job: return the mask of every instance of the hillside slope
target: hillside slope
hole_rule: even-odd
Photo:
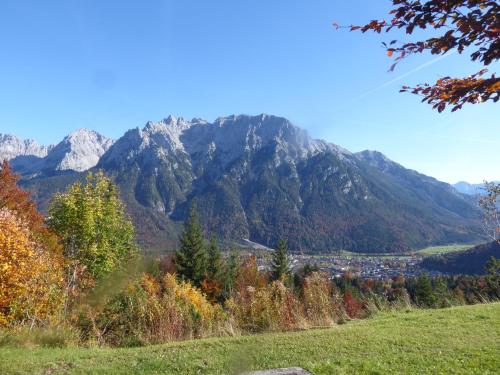
[[[433,256],[424,258],[421,264],[426,269],[453,274],[459,274],[478,275],[486,273],[485,268],[486,263],[493,257],[500,258],[500,244],[496,242],[490,242],[492,243],[482,244],[465,251],[446,254]]]
[[[330,329],[288,333],[269,334],[241,337],[199,340],[133,349],[18,349],[0,348],[0,374],[42,373],[59,374],[127,374],[131,373],[154,374],[229,374],[252,370],[283,367],[300,366],[316,374],[495,374],[500,370],[500,303],[435,310],[414,310],[410,312],[381,313],[372,319],[352,322]]]

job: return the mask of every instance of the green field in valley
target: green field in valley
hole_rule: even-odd
[[[373,257],[390,258],[410,256],[412,252],[413,253],[423,255],[431,255],[444,254],[454,252],[458,252],[467,250],[475,246],[474,244],[448,244],[450,245],[432,246],[421,249],[408,252],[403,254],[385,253],[380,252],[380,253],[375,252],[371,253],[358,253],[345,250],[338,251],[338,255],[349,258],[356,257]]]
[[[428,247],[417,251],[417,253],[427,255],[445,254],[447,253],[463,251],[467,250],[475,246],[476,245],[468,244],[453,244],[455,245],[434,246]]]
[[[338,253],[339,256],[346,258],[355,258],[359,257],[376,258],[390,259],[399,258],[409,258],[410,256],[409,254],[405,254],[385,253],[358,253],[345,250],[343,250]]]
[[[240,373],[244,370],[299,366],[317,374],[500,374],[500,303],[435,310],[416,310],[381,313],[370,319],[350,322],[330,329],[236,337],[196,340],[148,347],[119,349],[77,348],[54,349],[50,348],[23,349],[17,348],[0,348],[0,374],[38,373],[43,374],[87,373],[98,374],[126,374],[130,373],[149,374],[222,374]]]

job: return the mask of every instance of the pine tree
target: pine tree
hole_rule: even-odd
[[[442,277],[434,278],[434,293],[436,301],[436,307],[443,308],[452,306],[452,297],[450,291],[446,278]]]
[[[496,299],[500,298],[500,259],[496,258],[492,256],[485,266],[485,269],[488,274],[486,278],[489,288],[492,292],[492,299]]]
[[[286,240],[280,239],[277,248],[273,254],[271,264],[271,276],[273,280],[277,280],[286,281],[290,274],[290,267],[287,247]]]
[[[223,270],[223,263],[220,249],[217,245],[216,237],[212,234],[208,248],[207,253],[207,278],[213,281],[219,282],[220,284],[222,278]]]
[[[222,299],[227,299],[230,297],[235,285],[236,279],[238,277],[239,263],[237,251],[233,250],[231,254],[227,260],[223,264],[222,287],[222,291],[221,295]]]
[[[221,253],[217,245],[216,237],[212,235],[207,251],[207,268],[205,277],[202,283],[201,289],[206,295],[209,301],[213,303],[222,302],[222,277],[223,275]]]
[[[499,276],[500,274],[500,259],[498,259],[492,256],[485,266],[485,271],[491,276]]]
[[[176,253],[175,262],[179,277],[184,280],[188,280],[198,287],[200,286],[204,279],[207,271],[207,254],[195,206],[192,206],[190,212],[188,220],[185,224],[184,231],[180,240],[180,247]]]
[[[432,287],[432,284],[427,274],[423,274],[417,279],[415,287],[415,296],[417,304],[423,307],[433,307],[436,305],[437,299]]]

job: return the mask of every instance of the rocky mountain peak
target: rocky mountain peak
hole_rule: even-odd
[[[72,171],[81,172],[89,169],[95,166],[101,157],[113,144],[113,140],[103,136],[95,131],[87,129],[77,129],[64,138],[61,142],[54,146],[47,147],[39,146],[32,141],[23,141],[27,151],[23,153],[19,153],[12,160],[13,167],[20,172],[27,175],[38,175],[41,173],[52,173],[56,171]],[[3,143],[0,140],[0,149]]]
[[[326,151],[334,153],[341,158],[352,154],[340,147],[324,141],[314,140],[308,135],[306,131],[294,125],[285,118],[264,114],[254,116],[246,115],[232,115],[218,118],[211,123],[205,120],[197,118],[189,121],[181,117],[170,116],[160,121],[150,121],[141,129],[135,129],[128,132],[119,140],[105,158],[106,162],[132,158],[147,151],[153,159],[162,159],[170,153],[180,153],[191,159],[197,164],[217,159],[220,165],[226,165],[241,157],[257,152],[263,148],[268,147],[272,148],[276,154],[276,163],[280,164],[283,160],[297,160]]]
[[[95,166],[101,157],[113,144],[113,140],[102,135],[92,130],[82,128],[74,131],[64,138],[63,141],[56,145],[47,156],[45,162],[45,167],[61,171],[70,170],[81,172],[89,169]]]
[[[178,118],[171,115],[157,122],[153,121],[148,121],[142,131],[149,132],[161,132],[168,128],[185,129],[191,126],[191,122],[188,121],[181,117]]]
[[[366,162],[372,166],[382,171],[386,171],[395,166],[398,166],[398,164],[391,160],[382,153],[378,151],[369,150],[365,150],[354,154],[357,158]]]
[[[171,116],[128,131],[111,146],[112,141],[86,129],[79,129],[71,134],[49,152],[47,157],[26,159],[24,165],[31,168],[30,185],[41,189],[37,196],[51,188],[51,173],[59,171],[80,171],[96,165],[114,178],[123,194],[138,226],[139,240],[146,246],[158,249],[176,245],[179,223],[184,220],[191,204],[196,200],[203,226],[229,242],[245,239],[268,246],[275,244],[279,236],[286,236],[292,249],[314,251],[337,248],[364,251],[399,251],[435,243],[474,241],[478,236],[479,218],[474,200],[459,194],[447,184],[405,168],[375,150],[355,154],[325,141],[312,139],[305,130],[299,128],[285,118],[262,114],[257,116],[239,115],[221,117],[211,123],[200,119],[188,120]],[[77,173],[66,172],[75,179],[80,178]]]
[[[96,131],[85,128],[79,128],[72,132],[64,138],[63,142],[68,142],[72,143],[76,145],[86,143],[96,143],[101,144],[105,147],[113,143],[111,139],[104,136],[96,132]]]
[[[141,148],[143,149],[150,146],[157,148],[163,148],[169,151],[184,151],[184,146],[180,138],[184,132],[192,126],[192,122],[186,121],[183,117],[178,118],[171,116],[158,122],[149,121],[140,132],[139,130],[139,135],[142,140]]]
[[[25,140],[22,140],[13,135],[0,133],[0,160],[10,160],[20,156],[24,156],[45,157],[52,146],[42,146],[33,140],[29,139]]]

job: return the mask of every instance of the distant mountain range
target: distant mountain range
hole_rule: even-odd
[[[84,171],[93,168],[102,169],[116,181],[137,229],[138,240],[146,250],[163,250],[176,246],[181,225],[191,204],[196,203],[204,229],[215,233],[227,244],[248,241],[272,247],[280,237],[287,238],[292,250],[308,252],[328,251],[340,248],[366,252],[397,251],[437,244],[478,241],[482,237],[477,206],[474,198],[460,193],[450,185],[403,167],[376,151],[366,151],[354,154],[339,146],[320,140],[311,139],[306,132],[283,118],[265,115],[253,116],[240,115],[219,118],[213,122],[170,117],[158,122],[148,122],[143,129],[131,129],[115,142],[89,130],[79,130],[65,138],[59,145],[42,148],[32,141],[20,141],[11,136],[0,136],[0,158],[10,159],[14,168],[23,175],[23,183],[44,210],[53,193],[62,190],[85,175]]]
[[[8,135],[0,135],[0,159],[6,159],[10,161],[14,169],[26,176],[45,175],[49,175],[55,172],[66,171],[83,172],[95,166],[98,162],[100,158],[113,144],[112,140],[101,135],[94,131],[85,129],[78,129],[63,139],[61,142],[54,146],[40,146],[35,142],[31,140],[22,141],[14,136]]]
[[[461,193],[464,194],[475,196],[479,195],[483,195],[486,193],[484,189],[485,185],[483,184],[485,183],[473,184],[467,182],[461,181],[453,185],[456,190]],[[498,181],[494,181],[492,182],[499,183],[499,181]]]
[[[41,158],[45,157],[52,146],[41,146],[33,140],[21,140],[13,135],[5,134],[0,134],[0,158],[3,160],[10,160],[16,157],[21,156],[32,156]]]

